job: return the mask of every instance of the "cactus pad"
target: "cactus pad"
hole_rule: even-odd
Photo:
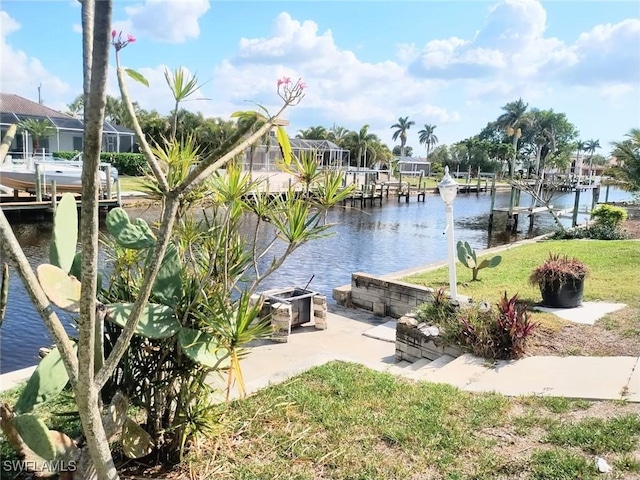
[[[40,457],[46,460],[54,460],[56,453],[55,446],[50,435],[50,431],[43,421],[33,414],[24,414],[16,416],[12,419],[13,423],[27,447]]]
[[[186,328],[182,328],[178,335],[179,343],[182,351],[187,357],[204,366],[215,369],[228,367],[230,363],[230,352],[225,348],[219,346],[218,340],[214,337],[202,331]]]
[[[136,459],[148,455],[153,449],[154,444],[150,435],[140,426],[129,418],[127,418],[124,423],[121,438],[122,447],[124,452],[127,457]]]
[[[58,349],[54,348],[41,360],[37,368],[29,379],[18,400],[15,406],[16,413],[24,413],[32,411],[34,407],[49,401],[58,395],[64,388],[68,382],[69,378]]]
[[[73,263],[75,254],[78,237],[78,218],[76,202],[74,195],[66,192],[57,206],[55,215],[52,235],[50,243],[50,263],[60,268],[65,272],[69,272]]]
[[[148,224],[142,219],[137,219],[131,222],[127,213],[123,208],[114,208],[108,214],[106,218],[106,227],[110,234],[114,236],[118,244],[126,248],[137,249],[142,249],[149,248],[155,245],[156,240]]]
[[[175,317],[172,309],[164,305],[152,304],[148,304],[144,309],[139,322],[136,328],[135,333],[141,336],[152,339],[159,339],[171,337],[180,331],[180,323]],[[124,328],[129,318],[133,308],[133,303],[114,303],[107,306],[109,312],[106,318],[121,327]]]
[[[174,244],[170,243],[168,246],[163,259],[155,282],[152,289],[153,298],[158,302],[168,306],[174,307],[181,294],[182,284],[182,278],[181,274],[182,266],[177,250]]]
[[[81,286],[80,282],[74,277],[69,275],[62,269],[53,265],[47,264],[42,264],[37,267],[37,274],[40,285],[51,302],[60,308],[73,313],[79,313],[79,306]]]

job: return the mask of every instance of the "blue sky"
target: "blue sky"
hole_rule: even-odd
[[[303,103],[284,114],[291,121],[290,134],[312,125],[342,125],[353,130],[366,124],[392,146],[390,125],[400,116],[408,116],[417,123],[409,132],[408,144],[421,154],[416,132],[426,123],[437,125],[436,133],[441,143],[449,144],[475,134],[500,114],[500,106],[521,97],[532,106],[564,112],[580,131],[582,139],[599,139],[604,153],[632,127],[640,127],[640,4],[636,1],[565,1],[509,0],[488,2],[374,1],[333,2],[325,1],[258,1],[160,0],[114,1],[114,28],[134,35],[139,41],[123,50],[123,63],[146,74],[152,86],[131,85],[132,96],[145,108],[168,113],[172,104],[163,76],[164,68],[186,67],[204,83],[197,95],[208,100],[190,101],[183,106],[210,116],[226,117],[235,110],[251,108],[251,100],[276,110],[275,80],[280,76],[303,77],[309,88]],[[37,99],[37,85],[42,84],[42,97],[48,106],[63,110],[81,90],[81,63],[80,6],[75,0],[45,1],[5,0],[2,4],[0,84],[2,91]],[[114,71],[110,75],[110,94],[117,94]]]

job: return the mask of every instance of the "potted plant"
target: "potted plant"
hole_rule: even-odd
[[[542,304],[549,307],[570,308],[576,307],[582,305],[583,291],[583,282],[588,273],[588,270],[584,263],[575,258],[569,258],[567,255],[561,256],[557,254],[550,253],[548,259],[532,271],[528,281],[533,285],[538,285],[542,295]]]

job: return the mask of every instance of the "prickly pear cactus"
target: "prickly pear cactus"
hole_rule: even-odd
[[[37,267],[37,274],[39,282],[45,293],[52,303],[62,309],[75,313],[79,313],[79,307],[81,284],[75,277],[69,275],[62,269],[53,265],[47,264],[42,264]]]
[[[142,219],[135,219],[132,223],[128,215],[124,209],[120,208],[115,208],[110,211],[106,218],[106,227],[110,234],[114,236],[118,244],[126,248],[137,249],[142,249],[149,248],[155,245],[156,239],[147,223]]]
[[[488,259],[484,259],[478,264],[475,250],[470,246],[468,242],[459,241],[457,244],[457,253],[459,261],[466,267],[472,269],[472,281],[477,281],[478,271],[485,268],[493,268],[499,265],[502,258],[498,255]]]
[[[15,406],[16,413],[26,413],[31,411],[39,405],[51,400],[59,394],[64,388],[68,382],[69,378],[58,349],[54,348],[41,360],[38,366],[28,381],[19,398]]]
[[[73,263],[76,252],[76,248],[78,237],[78,217],[75,197],[70,193],[65,193],[58,204],[55,212],[52,237],[50,243],[50,263],[60,268],[65,272],[69,272]]]
[[[81,270],[82,260],[82,254],[83,253],[79,252],[75,255],[69,274],[73,276],[80,281],[82,280]],[[100,292],[102,288],[103,280],[102,274],[99,271],[97,274],[97,291]]]
[[[154,300],[168,306],[174,307],[181,295],[182,285],[182,264],[176,246],[171,243],[168,245],[155,282],[153,286],[152,293]]]
[[[182,328],[178,335],[179,344],[182,351],[185,355],[194,361],[204,366],[212,368],[223,368],[230,364],[230,353],[226,348],[220,347],[216,338],[202,331],[188,328]]]
[[[139,322],[136,328],[135,333],[141,336],[152,339],[157,339],[168,338],[178,333],[181,327],[179,321],[175,318],[172,308],[163,305],[153,304],[147,304],[143,311]],[[107,305],[108,314],[106,318],[121,327],[124,328],[129,318],[134,305],[130,303],[115,303]]]
[[[13,418],[13,423],[27,447],[40,457],[46,460],[54,460],[56,453],[55,446],[50,435],[50,431],[43,421],[33,414],[23,414]]]

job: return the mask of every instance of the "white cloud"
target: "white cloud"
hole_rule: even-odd
[[[20,24],[14,19],[5,11],[0,11],[0,19],[1,33],[3,38],[11,34],[20,29]]]
[[[556,38],[545,36],[547,15],[539,0],[505,0],[490,9],[484,27],[470,40],[455,38],[429,41],[417,54],[414,49],[410,72],[423,78],[462,79],[477,79],[483,82],[507,81],[518,91],[531,82],[546,82],[561,81],[571,84],[603,84],[620,82],[637,83],[640,73],[640,60],[637,47],[640,43],[640,19],[629,19],[616,24],[598,25],[588,32],[582,33],[574,44],[568,44]],[[479,92],[483,86],[474,89]]]
[[[413,78],[408,75],[404,65],[390,60],[373,63],[361,61],[352,51],[339,49],[330,30],[322,32],[314,21],[297,21],[284,11],[275,19],[271,35],[263,38],[244,38],[240,40],[235,56],[220,63],[214,70],[213,91],[224,91],[228,100],[241,102],[247,99],[266,100],[273,111],[277,106],[274,95],[276,79],[284,75],[294,78],[303,77],[309,87],[304,101],[286,114],[295,123],[329,125],[335,122],[354,129],[368,123],[373,131],[385,132],[383,138],[390,137],[389,126],[400,116],[415,116],[416,121],[428,123],[458,122],[461,114],[433,104],[437,90],[444,82]],[[405,57],[410,56],[412,46],[404,46]]]
[[[37,87],[41,84],[47,106],[59,109],[64,108],[64,103],[61,99],[71,92],[71,87],[64,81],[50,73],[38,59],[27,55],[24,51],[16,49],[7,42],[7,37],[21,28],[20,24],[5,11],[0,11],[1,38],[0,43],[0,83],[3,92],[16,94],[34,100],[37,96]]]
[[[182,43],[188,40],[198,38],[200,34],[199,20],[210,8],[210,0],[146,0],[145,3],[124,7],[128,18],[114,22],[114,28],[132,33],[136,36],[147,35],[156,40],[171,43]]]

